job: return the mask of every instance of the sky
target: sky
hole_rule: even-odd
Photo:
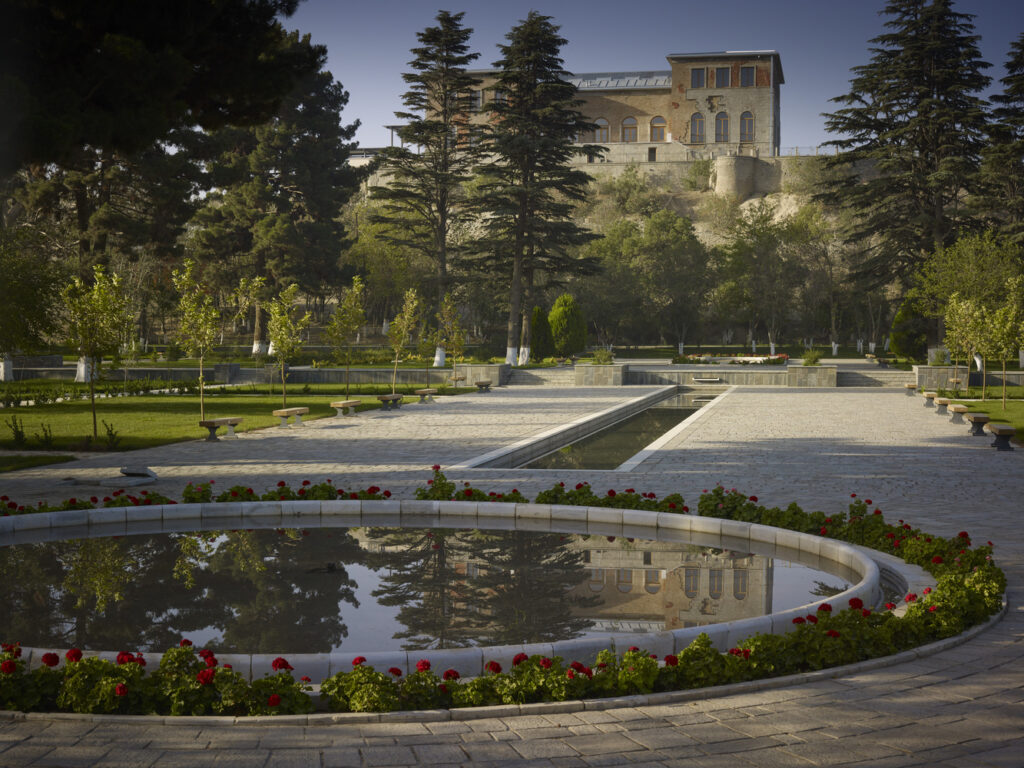
[[[327,46],[329,70],[351,95],[342,122],[361,121],[355,138],[364,149],[389,144],[388,124],[395,124],[405,85],[401,75],[407,68],[418,32],[434,24],[438,10],[465,11],[463,25],[474,30],[469,43],[481,55],[472,67],[489,68],[499,57],[497,46],[530,9],[552,17],[567,42],[561,52],[566,70],[574,73],[668,69],[668,54],[747,50],[778,50],[786,82],[781,87],[782,149],[797,147],[803,152],[830,140],[822,113],[835,109],[830,99],[848,92],[852,67],[870,62],[869,40],[884,31],[883,0],[729,0],[725,2],[674,0],[535,0],[462,0],[457,4],[431,0],[305,0],[284,26],[310,34],[313,42]],[[982,59],[994,65],[986,72],[994,81],[986,93],[997,89],[1012,42],[1024,32],[1024,3],[1020,0],[954,0],[955,11],[973,15]]]

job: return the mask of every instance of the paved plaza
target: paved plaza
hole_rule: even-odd
[[[175,723],[128,717],[118,721],[46,716],[0,722],[0,766],[182,766],[390,766],[394,765],[587,766],[629,765],[761,768],[776,766],[1024,766],[1024,449],[996,453],[989,438],[973,437],[901,390],[877,388],[799,389],[748,387],[730,391],[629,472],[461,469],[449,476],[495,492],[517,488],[529,496],[556,483],[588,480],[599,494],[610,488],[681,494],[694,506],[701,491],[721,482],[776,506],[796,501],[806,509],[843,510],[854,492],[871,498],[892,519],[902,518],[924,530],[949,536],[966,529],[977,541],[993,540],[998,563],[1007,573],[1009,611],[1000,623],[961,645],[896,666],[855,670],[839,677],[677,703],[481,719],[308,725]],[[266,429],[215,443],[197,441],[124,454],[91,456],[75,462],[0,475],[0,492],[25,503],[110,492],[95,484],[129,461],[150,466],[161,478],[150,488],[177,498],[187,481],[215,480],[219,488],[241,483],[260,491],[278,482],[331,479],[346,490],[376,484],[404,498],[428,480],[431,465],[458,466],[483,453],[652,391],[650,387],[588,388],[509,387],[369,414],[314,421],[299,429]]]

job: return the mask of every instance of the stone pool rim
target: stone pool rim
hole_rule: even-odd
[[[247,527],[361,527],[369,525],[399,525],[405,527],[470,527],[561,532],[668,540],[684,538],[694,544],[748,552],[751,547],[773,547],[777,556],[828,572],[838,570],[853,571],[861,580],[827,600],[841,610],[853,596],[862,599],[867,606],[880,603],[882,583],[919,593],[936,582],[927,572],[894,557],[819,536],[750,523],[686,514],[561,505],[411,500],[332,500],[185,504],[55,511],[0,518],[0,546],[60,539]],[[591,660],[598,650],[612,648],[619,652],[635,645],[661,656],[682,651],[701,633],[707,633],[715,647],[723,651],[758,633],[781,633],[793,630],[792,618],[806,614],[826,599],[764,616],[699,627],[562,640],[554,642],[423,651],[360,652],[356,651],[286,655],[297,674],[321,680],[351,666],[352,657],[362,654],[374,668],[398,667],[407,673],[423,657],[439,668],[456,667],[463,676],[482,675],[485,662],[493,659],[509,668],[516,653],[560,656],[568,660]],[[218,658],[250,679],[263,677],[278,654],[244,654],[218,653]],[[40,665],[42,653],[64,649],[25,647],[22,651],[30,669]],[[114,660],[118,651],[88,649],[90,654]],[[161,653],[146,653],[150,662],[157,662]]]

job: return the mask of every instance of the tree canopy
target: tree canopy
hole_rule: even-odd
[[[212,130],[230,124],[253,124],[267,120],[300,77],[316,71],[326,60],[326,50],[321,46],[298,47],[291,45],[277,17],[292,15],[300,0],[94,0],[84,3],[73,0],[11,0],[4,4],[5,16],[0,35],[0,104],[0,179],[24,165],[67,161],[85,146],[129,153],[140,151],[177,128],[196,126]]]

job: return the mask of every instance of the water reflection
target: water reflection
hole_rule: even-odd
[[[813,601],[823,574],[750,553],[722,551],[673,542],[630,541],[622,538],[522,531],[361,528],[208,532],[68,541],[0,548],[0,575],[9,591],[0,608],[0,636],[34,646],[159,651],[188,636],[221,652],[282,653],[411,649],[417,650],[543,642],[596,634],[674,629],[756,616]],[[357,629],[359,648],[346,641],[350,626]]]

